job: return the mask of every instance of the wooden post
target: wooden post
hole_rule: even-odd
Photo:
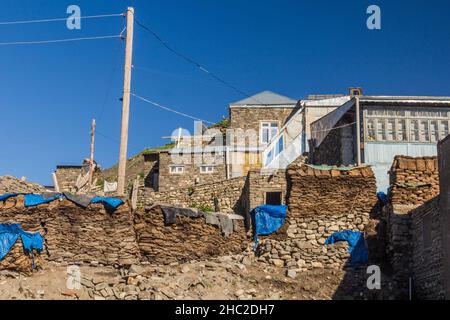
[[[355,97],[356,111],[356,143],[357,161],[357,165],[360,166],[361,164],[361,130],[360,111],[360,104],[359,97]]]
[[[95,119],[92,120],[91,135],[90,154],[90,161],[89,180],[89,191],[93,190],[92,189],[92,184],[93,176],[95,168],[94,161],[94,153],[95,133],[95,128],[96,124]]]
[[[121,127],[120,146],[118,172],[118,194],[122,196],[125,195],[125,179],[126,171],[127,153],[128,131],[129,114],[130,96],[131,75],[132,61],[133,30],[134,12],[133,7],[128,7],[127,11],[126,36],[125,61],[124,74],[123,94],[122,101],[122,120]]]

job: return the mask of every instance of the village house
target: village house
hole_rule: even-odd
[[[382,96],[361,96],[355,96],[335,110],[311,124],[310,152],[308,161],[315,164],[336,165],[357,165],[366,164],[372,166],[377,180],[378,191],[386,191],[389,186],[388,172],[395,156],[400,155],[419,157],[437,155],[437,142],[447,136],[449,132],[450,108],[450,97]]]

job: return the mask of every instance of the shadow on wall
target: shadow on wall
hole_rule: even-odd
[[[332,298],[335,300],[389,300],[400,299],[391,279],[392,275],[392,269],[387,262],[385,255],[386,239],[386,223],[380,202],[378,202],[374,207],[370,214],[370,220],[364,231],[369,254],[369,260],[366,264],[355,267],[351,267],[350,257],[346,262],[343,268],[346,273],[343,278]],[[375,284],[378,280],[380,285],[377,287]],[[380,276],[377,280],[377,273]],[[372,289],[368,289],[370,285]]]

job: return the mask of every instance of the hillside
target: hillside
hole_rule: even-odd
[[[126,177],[127,185],[133,182],[134,179],[138,176],[143,179],[145,174],[144,163],[144,156],[149,153],[160,150],[169,149],[174,147],[174,143],[172,143],[157,147],[146,148],[141,152],[131,157],[127,160],[126,169]],[[109,168],[102,171],[103,179],[110,182],[117,181],[118,173],[118,164],[116,164]],[[103,181],[99,181],[98,184],[103,184]]]

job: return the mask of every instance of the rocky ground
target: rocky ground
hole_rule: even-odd
[[[206,261],[194,261],[183,264],[174,263],[166,266],[156,265],[139,265],[124,269],[102,266],[80,266],[81,283],[77,289],[77,282],[71,281],[67,271],[67,267],[48,265],[30,275],[26,275],[4,270],[0,272],[0,299],[94,299],[98,300],[113,299],[138,300],[151,299],[273,299],[347,299],[364,298],[357,288],[347,288],[347,291],[343,290],[343,280],[346,276],[344,271],[335,269],[324,269],[320,268],[297,273],[291,270],[257,261],[251,254],[226,256]]]

